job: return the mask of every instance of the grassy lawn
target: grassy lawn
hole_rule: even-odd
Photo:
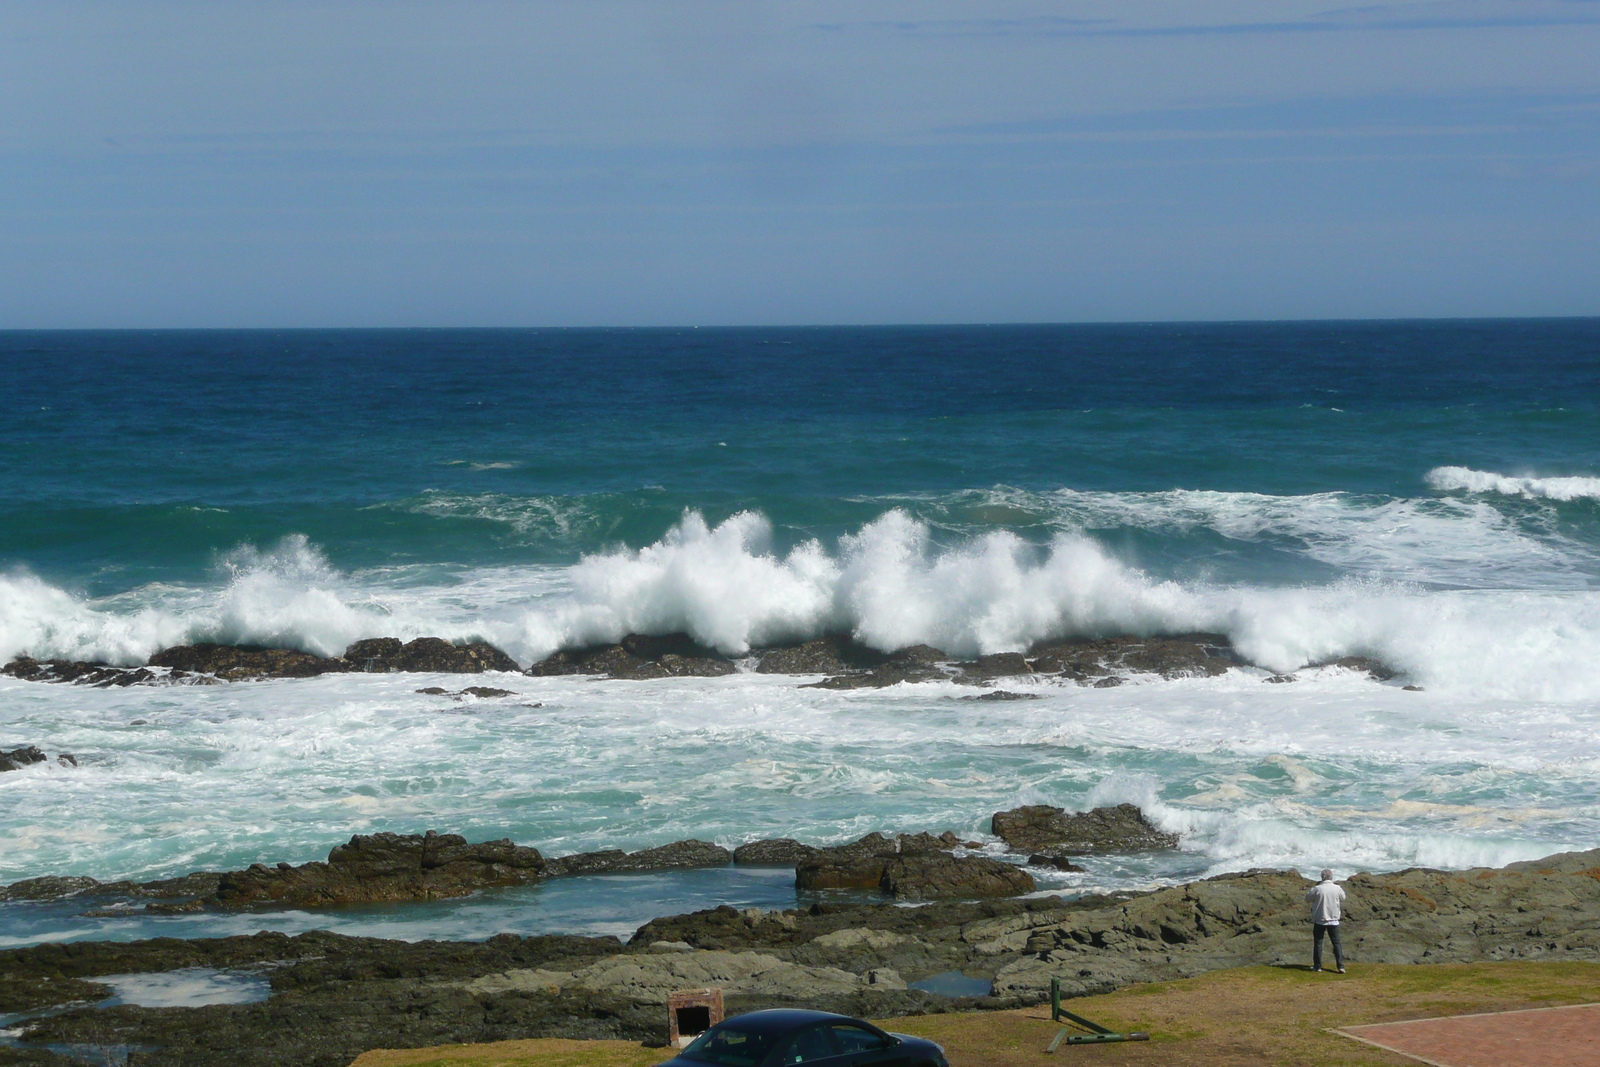
[[[992,1067],[1052,1063],[1229,1067],[1249,1065],[1412,1065],[1416,1062],[1324,1032],[1331,1027],[1447,1015],[1600,1001],[1600,964],[1562,962],[1403,966],[1353,966],[1345,976],[1294,969],[1263,967],[1215,972],[1195,979],[1131,987],[1112,994],[1069,1001],[1070,1010],[1111,1028],[1148,1031],[1151,1042],[1101,1046],[1062,1047],[1054,1059],[1041,1054],[1058,1027],[1048,1020],[1048,1009],[921,1016],[878,1021],[887,1029],[934,1039],[947,1048],[953,1067]],[[643,1067],[669,1059],[669,1050],[650,1050],[629,1042],[528,1040],[490,1044],[370,1052],[355,1060],[354,1067]]]

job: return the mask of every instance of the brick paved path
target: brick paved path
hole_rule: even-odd
[[[1335,1032],[1441,1067],[1595,1067],[1600,1064],[1600,1003],[1567,1007],[1536,1009],[1340,1028]]]

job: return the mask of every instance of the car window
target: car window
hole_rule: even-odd
[[[834,1037],[842,1052],[846,1053],[879,1049],[887,1047],[891,1039],[863,1027],[847,1024],[837,1024],[831,1027]]]
[[[778,1059],[779,1063],[785,1065],[815,1063],[835,1056],[837,1052],[827,1027],[812,1027],[793,1036],[784,1047]]]
[[[751,1032],[728,1026],[719,1026],[711,1029],[694,1041],[680,1054],[682,1058],[727,1067],[755,1067],[767,1053],[772,1043],[768,1035]]]

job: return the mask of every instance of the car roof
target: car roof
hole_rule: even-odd
[[[769,1035],[784,1034],[811,1024],[830,1021],[846,1022],[860,1024],[861,1020],[838,1014],[806,1009],[769,1009],[740,1015],[725,1020],[718,1026],[731,1026],[744,1031]]]

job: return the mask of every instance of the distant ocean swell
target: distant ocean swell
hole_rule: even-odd
[[[463,568],[425,580],[400,568],[343,573],[304,537],[289,537],[272,549],[238,548],[219,562],[219,580],[205,585],[149,585],[110,598],[82,599],[25,572],[0,577],[0,653],[138,663],[162,647],[200,640],[283,645],[332,656],[362,636],[434,636],[489,639],[526,664],[562,648],[615,640],[626,633],[684,632],[729,654],[842,629],[883,650],[924,642],[961,656],[1015,650],[1052,637],[1207,630],[1225,633],[1252,662],[1279,672],[1351,653],[1379,657],[1426,686],[1477,697],[1565,701],[1600,699],[1600,592],[1595,591],[1593,530],[1556,524],[1471,497],[1365,498],[1332,493],[1298,497],[1180,491],[1134,494],[985,490],[896,506],[836,540],[806,539],[785,549],[769,519],[748,510],[713,524],[694,511],[644,548],[597,548],[574,564]],[[1095,531],[1111,527],[1176,531],[1199,527],[1240,545],[1265,544],[1333,568],[1336,578],[1295,584],[1161,576],[1111,550]],[[1442,489],[1467,480],[1439,467],[1428,478]],[[1539,484],[1600,479],[1506,479]]]

